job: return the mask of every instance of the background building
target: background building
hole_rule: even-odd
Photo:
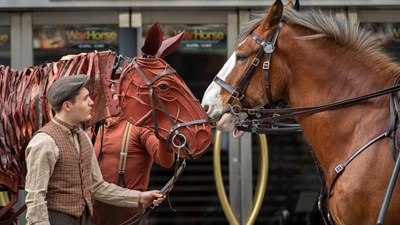
[[[234,49],[241,24],[248,20],[252,12],[262,12],[275,1],[269,0],[207,0],[199,1],[177,0],[173,1],[165,0],[154,1],[148,0],[33,0],[1,0],[0,5],[0,64],[9,65],[16,69],[21,69],[46,62],[57,61],[64,55],[97,50],[114,49],[123,55],[130,57],[141,54],[140,50],[146,30],[157,20],[161,23],[165,36],[171,36],[185,30],[185,37],[178,51],[166,59],[176,69],[189,87],[200,100],[206,88]],[[268,185],[263,206],[255,224],[269,224],[275,212],[286,209],[291,215],[290,224],[321,224],[315,207],[320,186],[313,160],[307,145],[301,135],[268,136],[269,148],[269,172]],[[200,159],[189,161],[187,168],[171,193],[170,200],[177,212],[170,211],[167,202],[153,211],[150,224],[228,224],[220,204],[215,188],[212,159],[212,147],[209,152]],[[302,0],[301,7],[317,7],[331,10],[359,20],[368,27],[386,38],[382,44],[394,58],[400,59],[400,1],[393,0]],[[236,185],[228,184],[233,175],[229,174],[230,160],[228,150],[229,146],[223,144],[222,159],[222,171],[228,194]],[[174,172],[154,166],[151,180],[153,188],[161,188]],[[259,146],[256,140],[252,142],[252,149],[246,149],[252,156],[252,172],[255,184],[257,177]],[[229,139],[227,133],[224,140]]]

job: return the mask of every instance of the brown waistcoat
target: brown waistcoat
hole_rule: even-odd
[[[74,144],[70,138],[70,134],[64,130],[57,124],[51,121],[37,132],[43,132],[49,135],[54,139],[56,144],[59,149],[59,158],[55,166],[54,171],[50,178],[46,197],[48,209],[50,209],[78,217],[82,215],[85,207],[87,205],[91,215],[92,213],[92,207],[90,191],[91,175],[91,158],[93,153],[89,141],[81,129],[78,135],[80,146],[80,150],[79,154]]]

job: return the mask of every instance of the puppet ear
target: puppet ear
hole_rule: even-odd
[[[156,55],[156,57],[158,57],[163,58],[175,51],[179,46],[182,40],[184,32],[182,32],[179,34],[174,36],[167,39],[162,42],[161,46],[158,51]]]
[[[268,12],[264,20],[261,24],[261,27],[265,30],[271,29],[277,26],[280,22],[282,17],[283,9],[283,5],[281,1],[282,0],[276,0],[274,4],[270,7]]]
[[[291,1],[289,1],[286,5],[287,8],[293,8],[293,2]]]
[[[153,24],[151,28],[147,31],[145,40],[144,44],[141,49],[143,54],[153,56],[155,56],[160,47],[162,43],[163,37],[163,35],[160,24],[157,22]]]
[[[287,8],[292,8],[296,10],[297,11],[301,10],[300,9],[300,5],[299,0],[296,0],[294,5],[292,1],[289,1],[286,5]]]

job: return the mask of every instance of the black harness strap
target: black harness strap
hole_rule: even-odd
[[[267,96],[270,106],[273,106],[273,102],[272,95],[270,87],[269,74],[269,67],[272,54],[275,48],[276,43],[281,30],[285,23],[286,22],[280,22],[275,31],[276,32],[271,33],[266,37],[266,41],[262,41],[257,35],[251,34],[252,39],[258,43],[261,47],[258,51],[255,57],[252,61],[250,65],[246,70],[237,87],[234,88],[223,80],[216,76],[213,81],[229,92],[231,95],[227,102],[228,105],[230,105],[231,111],[233,114],[237,114],[242,108],[250,108],[250,105],[247,100],[244,96],[244,91],[246,90],[249,83],[255,70],[258,66],[264,53],[268,54],[267,55],[267,59],[263,64],[264,74],[264,78],[267,92]],[[234,100],[236,100],[240,103],[242,107],[233,104]]]

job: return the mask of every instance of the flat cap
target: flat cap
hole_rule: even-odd
[[[65,101],[76,95],[85,85],[89,79],[91,77],[87,75],[72,75],[70,76],[65,76],[55,81],[49,88],[47,97],[50,104],[53,107],[57,106],[61,104]]]

